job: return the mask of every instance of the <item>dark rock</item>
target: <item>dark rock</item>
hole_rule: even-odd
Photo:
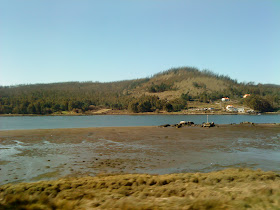
[[[165,124],[163,125],[158,126],[160,127],[169,127],[171,125],[169,124]]]

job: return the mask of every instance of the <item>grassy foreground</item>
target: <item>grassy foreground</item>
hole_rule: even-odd
[[[0,186],[0,209],[89,209],[96,208],[101,209],[105,208],[136,209],[244,209],[248,208],[259,209],[280,209],[280,175],[273,172],[264,172],[260,170],[242,169],[227,169],[222,171],[206,173],[189,173],[162,175],[132,174],[120,175],[100,175],[96,177],[65,178],[54,181],[42,181],[34,183],[29,183],[11,184]]]

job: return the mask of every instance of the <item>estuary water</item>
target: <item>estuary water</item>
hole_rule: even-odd
[[[196,124],[200,124],[207,121],[207,115],[92,115],[90,116],[26,116],[0,117],[0,130],[13,130],[36,129],[44,129],[67,128],[75,128],[98,127],[116,127],[139,126],[155,126],[165,124],[174,124],[179,122],[183,120],[186,121],[192,121]],[[257,123],[280,123],[280,115],[272,114],[274,115],[267,115],[209,115],[209,122],[215,122],[215,124],[223,124],[238,123],[246,121]]]

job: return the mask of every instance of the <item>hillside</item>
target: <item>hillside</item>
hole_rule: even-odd
[[[229,97],[234,100],[239,104],[245,103],[241,99],[242,95],[248,93],[257,96],[257,100],[267,102],[271,105],[266,110],[275,110],[279,109],[280,89],[279,85],[268,84],[268,85],[248,83],[249,84],[240,83],[226,76],[215,74],[209,71],[201,71],[195,68],[189,67],[171,69],[157,74],[149,78],[104,83],[96,82],[72,82],[28,85],[6,86],[0,87],[0,114],[46,114],[72,112],[75,113],[87,113],[88,114],[101,109],[128,110],[130,112],[150,112],[163,110],[168,112],[173,111],[178,111],[191,107],[196,106],[200,103],[207,103],[217,101],[224,97]],[[253,104],[251,101],[248,105]]]
[[[131,91],[133,95],[137,96],[145,94],[150,95],[156,95],[162,98],[167,98],[168,100],[178,98],[183,94],[187,93],[191,96],[197,96],[204,93],[210,93],[217,92],[221,93],[225,91],[230,87],[236,86],[237,82],[225,76],[220,76],[213,73],[209,71],[200,71],[195,68],[184,67],[186,68],[180,68],[172,69],[156,74],[152,77],[146,82],[140,86]],[[163,92],[156,92],[154,93],[148,90],[153,86],[164,84],[171,87]]]

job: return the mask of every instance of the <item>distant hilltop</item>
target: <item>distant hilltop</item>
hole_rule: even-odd
[[[0,86],[0,114],[95,114],[113,113],[117,112],[122,113],[148,113],[186,112],[193,111],[230,112],[225,108],[229,105],[246,110],[250,109],[256,112],[278,111],[280,106],[280,86],[272,84],[239,83],[227,76],[216,74],[208,70],[201,71],[196,68],[190,67],[182,67],[167,70],[154,75],[148,78],[103,83],[97,82],[69,82],[45,84],[22,85],[12,86]],[[222,101],[222,98],[228,98],[230,101]],[[245,94],[251,97],[243,98]]]

